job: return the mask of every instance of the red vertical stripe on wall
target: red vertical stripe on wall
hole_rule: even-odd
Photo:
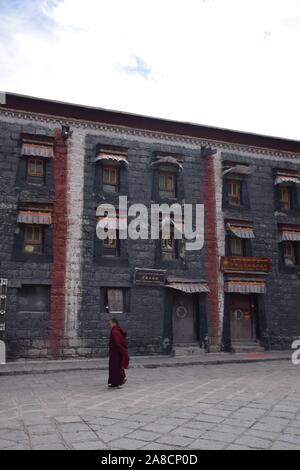
[[[205,258],[206,272],[210,289],[209,299],[210,315],[210,331],[209,333],[212,345],[217,346],[219,342],[219,330],[218,295],[218,265],[217,234],[216,198],[215,182],[214,159],[213,155],[205,158],[204,194],[205,202]]]
[[[67,228],[67,145],[61,136],[61,129],[55,129],[54,159],[54,171],[55,191],[53,211],[53,258],[52,277],[51,300],[50,327],[50,344],[51,354],[53,358],[58,358],[62,356],[63,352],[64,323],[65,317],[65,291],[66,269],[66,250]]]

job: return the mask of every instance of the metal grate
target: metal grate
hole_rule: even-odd
[[[0,277],[0,332],[4,332],[5,330],[5,317],[7,306],[7,296],[8,280],[6,279],[1,279]]]

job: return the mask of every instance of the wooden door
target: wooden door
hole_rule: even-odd
[[[174,343],[180,344],[181,343],[190,343],[196,341],[195,313],[195,307],[194,296],[191,294],[183,294],[177,293],[174,295],[173,308],[173,337]]]
[[[229,303],[230,315],[231,333],[231,337],[232,341],[245,341],[253,339],[253,329],[251,309],[251,295],[231,294]]]

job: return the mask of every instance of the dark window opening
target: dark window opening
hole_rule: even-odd
[[[120,256],[120,248],[119,231],[116,231],[116,238],[108,238],[102,241],[103,247],[103,256],[111,256],[115,257]]]
[[[125,313],[130,311],[130,289],[126,288],[101,288],[101,311],[107,313],[111,315]]]
[[[160,171],[159,176],[159,191],[160,197],[165,198],[175,198],[176,196],[176,182],[177,174],[175,173],[170,172]]]
[[[44,159],[43,158],[35,157],[28,157],[26,163],[26,179],[27,183],[34,184],[42,185],[45,181],[46,169],[46,163]]]
[[[37,286],[30,285],[26,285],[21,288],[18,292],[17,307],[18,312],[50,312],[50,286],[43,286],[35,285]]]
[[[228,193],[228,201],[229,205],[236,206],[242,205],[241,204],[241,181],[239,180],[229,180],[227,181]]]
[[[282,186],[278,188],[279,194],[279,199],[280,209],[283,210],[290,210],[293,208],[292,199],[292,187]]]
[[[120,179],[119,168],[118,166],[110,165],[103,165],[103,189],[104,191],[116,193],[119,192],[119,187]]]
[[[283,256],[284,264],[286,267],[290,267],[297,266],[299,263],[298,248],[298,242],[293,242],[287,241],[282,243],[282,252]]]
[[[162,261],[169,261],[176,260],[178,257],[178,241],[175,237],[174,232],[174,228],[172,225],[169,238],[163,238],[161,233],[161,241],[160,239],[161,247],[161,255]]]
[[[250,244],[250,240],[248,240],[236,237],[230,236],[228,235],[226,238],[226,256],[240,256],[238,257],[250,256],[251,249]]]

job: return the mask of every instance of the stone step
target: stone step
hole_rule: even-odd
[[[173,352],[174,350],[174,356],[178,357],[187,356],[200,356],[206,354],[204,349],[201,349],[198,344],[194,346],[180,346],[174,347]]]
[[[234,349],[235,353],[260,353],[264,352],[264,349],[256,342],[236,342],[232,344],[232,348]]]

